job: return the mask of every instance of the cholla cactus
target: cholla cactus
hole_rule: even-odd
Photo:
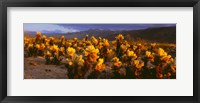
[[[141,60],[134,60],[133,58],[132,63],[132,65],[135,69],[134,68],[135,72],[134,73],[136,78],[141,78],[141,72],[144,65],[144,62]]]
[[[129,51],[128,49],[127,54],[127,56],[131,58],[136,59],[137,57],[137,55],[133,52],[135,51]]]
[[[48,37],[43,35],[39,32],[37,32],[35,37],[31,38],[27,37],[24,37],[24,53],[25,57],[38,57],[36,56],[44,57],[46,61],[46,64],[57,65],[65,65],[68,72],[68,77],[71,78],[132,78],[152,78],[169,79],[176,78],[176,61],[175,52],[176,46],[167,44],[157,43],[153,43],[142,40],[138,41],[127,41],[122,34],[117,35],[114,41],[112,41],[106,38],[100,37],[97,39],[94,35],[89,39],[87,34],[83,39],[74,37],[73,39],[65,38],[65,36],[61,36],[60,38],[56,37]]]
[[[154,53],[153,55],[150,51],[146,51],[145,54],[149,61],[150,60],[152,62],[154,62]]]
[[[67,57],[72,58],[73,56],[74,54],[75,56],[76,50],[74,48],[70,47],[68,47],[67,50]]]
[[[40,43],[41,41],[41,32],[36,32],[36,43]]]
[[[140,60],[132,60],[132,64],[135,68],[136,66],[136,69],[141,70],[144,65],[144,62]]]
[[[42,37],[42,43],[46,43],[47,39],[45,38],[47,38],[44,34]]]
[[[59,47],[65,47],[65,43],[66,43],[65,38],[64,36],[61,36],[59,44]],[[67,48],[65,48],[65,49],[66,49]]]
[[[101,71],[105,70],[105,65],[102,63],[104,63],[104,59],[103,58],[99,58],[97,63],[95,67],[95,70],[99,72],[103,72]]]
[[[83,78],[84,72],[82,70],[84,66],[84,62],[85,62],[83,58],[82,59],[82,55],[78,56],[79,55],[74,55],[70,58],[67,58],[66,61],[67,62],[66,66],[68,69],[68,74],[69,78],[77,78],[75,79],[79,78]]]
[[[48,64],[54,64],[58,65],[61,64],[62,58],[63,60],[63,55],[62,55],[60,51],[59,53],[60,50],[58,46],[54,44],[54,45],[49,48],[50,51],[47,51],[46,55],[45,56],[47,65]]]
[[[114,68],[115,67],[120,68],[122,66],[122,62],[118,60],[120,59],[116,57],[115,56],[112,60]]]
[[[34,48],[33,44],[29,43],[31,44],[28,44],[28,48],[27,52],[29,57],[34,56]]]
[[[88,46],[85,50],[85,56],[88,58],[86,60],[89,62],[96,62],[96,60],[100,57],[98,56],[99,50],[100,49],[96,49],[93,45]]]
[[[122,55],[122,51],[121,47],[124,37],[122,34],[119,34],[116,38],[117,43],[116,48],[116,53],[117,57],[121,57]]]
[[[51,64],[52,60],[51,59],[52,54],[48,51],[47,51],[45,56],[46,62],[46,64]]]
[[[94,46],[98,45],[99,42],[98,41],[93,35],[91,38],[92,43]]]
[[[52,45],[50,46],[54,45],[54,40],[55,40],[53,37],[49,37],[49,45]]]

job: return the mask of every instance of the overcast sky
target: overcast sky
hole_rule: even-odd
[[[38,31],[44,33],[54,32],[57,33],[66,33],[73,32],[84,31],[90,29],[111,30],[135,30],[144,29],[152,27],[163,27],[176,26],[176,24],[55,24],[39,23],[24,23],[24,31],[30,31],[34,32]]]

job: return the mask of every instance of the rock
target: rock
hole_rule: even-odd
[[[37,57],[33,60],[40,62],[44,62],[45,60],[45,58],[40,56]]]
[[[156,66],[151,63],[151,61],[149,61],[148,60],[146,68],[147,67],[148,69],[152,69],[156,67]]]
[[[38,64],[35,62],[31,62],[28,64],[36,66]]]

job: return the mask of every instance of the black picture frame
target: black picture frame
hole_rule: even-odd
[[[0,95],[0,99],[1,103],[36,103],[34,102],[41,103],[53,103],[51,102],[60,103],[102,103],[109,103],[113,102],[122,103],[200,103],[199,97],[200,89],[200,85],[199,78],[200,72],[199,68],[200,66],[198,62],[200,57],[199,55],[200,37],[200,4],[199,0],[1,0],[0,3],[0,40]],[[7,51],[7,7],[193,7],[193,67],[189,68],[189,69],[193,68],[193,96],[7,96]]]

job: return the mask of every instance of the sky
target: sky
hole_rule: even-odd
[[[112,31],[121,30],[136,30],[149,28],[158,27],[163,27],[176,26],[176,24],[58,24],[42,23],[24,23],[24,31],[36,32],[38,31],[42,33],[70,33],[74,32],[85,31],[91,29],[108,30],[114,30]]]

